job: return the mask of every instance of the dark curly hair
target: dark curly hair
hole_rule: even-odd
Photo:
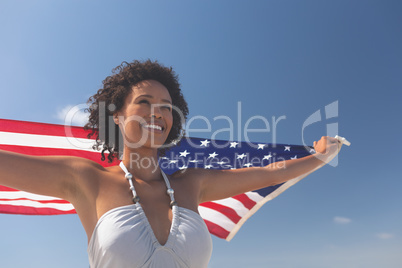
[[[122,135],[120,132],[119,126],[114,123],[111,115],[121,109],[128,94],[132,91],[132,87],[143,80],[156,80],[167,88],[172,100],[172,105],[180,110],[181,115],[174,109],[172,110],[173,116],[173,123],[172,128],[164,144],[166,145],[176,141],[180,136],[184,135],[184,130],[182,124],[182,120],[186,120],[189,112],[187,103],[185,100],[181,91],[177,76],[171,67],[165,67],[156,60],[152,61],[149,59],[145,61],[140,61],[136,60],[130,63],[124,62],[112,70],[113,75],[106,77],[103,81],[103,88],[99,89],[96,94],[90,97],[88,101],[89,107],[87,110],[90,114],[89,121],[84,127],[87,131],[91,128],[92,132],[88,134],[88,139],[96,134],[96,145],[94,146],[97,150],[102,144],[103,148],[101,161],[105,160],[105,152],[109,151],[108,160],[111,162],[122,153],[124,144],[122,144]],[[158,149],[158,156],[164,156],[168,148],[163,146]]]

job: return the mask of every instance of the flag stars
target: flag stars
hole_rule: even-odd
[[[169,164],[176,163],[179,161],[177,160],[171,160],[170,159]]]
[[[208,155],[210,156],[207,158],[215,158],[218,154],[217,155],[215,151],[214,153]]]
[[[297,159],[297,155],[293,156],[295,157],[291,157],[291,159]]]
[[[189,154],[191,154],[186,151],[188,150],[183,151],[185,152],[179,152],[180,156],[181,157],[185,157]]]
[[[237,159],[242,159],[247,155],[243,153],[244,154],[238,155],[237,154]]]
[[[187,169],[189,167],[185,165],[181,166],[183,167],[179,167],[180,170]]]
[[[240,143],[235,142],[231,142],[230,144],[230,148],[236,148],[236,146]]]
[[[190,160],[188,161],[192,163],[196,163],[202,160],[198,160],[194,159],[195,160]]]
[[[290,151],[291,146],[285,146],[284,152],[285,151]]]
[[[310,149],[310,153],[315,153],[316,151],[314,149]]]
[[[264,155],[263,160],[266,160],[264,159],[268,160],[272,157],[271,153],[268,155]]]
[[[253,165],[251,163],[247,163],[242,166],[244,166],[249,167]]]
[[[203,141],[201,141],[201,145],[199,146],[203,146],[207,147],[210,142],[211,141],[205,140]]]
[[[258,144],[258,146],[257,150],[260,149],[265,149],[263,148],[267,145],[265,144]]]
[[[205,164],[204,169],[211,169],[212,167],[212,165],[206,165]]]

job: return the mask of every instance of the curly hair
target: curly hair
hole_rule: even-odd
[[[173,123],[172,128],[164,144],[176,143],[177,139],[185,133],[182,124],[182,119],[186,120],[189,112],[187,103],[185,100],[181,91],[177,76],[171,67],[165,67],[156,60],[152,61],[149,59],[145,61],[140,61],[136,60],[130,63],[124,62],[112,70],[113,75],[106,77],[103,81],[103,88],[99,89],[96,94],[90,97],[88,101],[89,107],[87,110],[90,114],[89,121],[84,127],[87,131],[91,128],[92,132],[88,134],[88,139],[96,134],[96,143],[93,149],[98,149],[103,145],[101,161],[105,160],[105,152],[109,151],[108,160],[111,162],[122,153],[123,144],[118,142],[122,140],[122,135],[118,125],[114,124],[112,118],[113,113],[118,112],[123,106],[126,98],[132,90],[132,87],[143,80],[156,80],[167,88],[172,100],[172,105],[180,110],[181,115],[174,109],[172,110],[173,116]],[[158,156],[164,156],[168,148],[163,146],[158,149]]]

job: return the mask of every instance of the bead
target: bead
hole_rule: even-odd
[[[139,196],[137,196],[133,197],[132,201],[133,199],[134,204],[140,201],[140,200]]]
[[[138,202],[140,202],[140,198],[137,194],[133,185],[133,181],[132,180],[133,176],[131,173],[127,172],[127,168],[124,166],[123,162],[120,162],[120,167],[126,172],[125,177],[129,182],[130,186],[130,190],[132,191],[133,196],[132,200],[135,205]],[[174,189],[170,188],[169,183],[166,179],[166,177],[164,177],[167,188],[167,194],[170,196],[171,200],[170,205],[173,209],[173,205],[177,207],[177,203],[174,199],[173,193],[174,195]],[[139,206],[137,209],[140,208]]]
[[[167,191],[168,196],[169,195],[174,194],[174,190],[172,188],[168,188]]]

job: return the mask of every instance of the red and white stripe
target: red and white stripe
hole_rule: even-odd
[[[34,194],[9,188],[4,186],[0,186],[0,212],[3,213],[15,214],[36,215],[47,215],[66,214],[70,214],[75,213],[74,207],[68,202],[64,200],[58,198]]]
[[[200,214],[204,220],[211,234],[213,234],[220,238],[230,241],[239,230],[243,224],[267,202],[273,199],[306,176],[312,172],[308,173],[293,179],[283,184],[277,189],[265,197],[262,196],[255,192],[249,192],[228,198],[204,203],[200,204],[198,208]]]
[[[12,120],[0,119],[0,149],[30,155],[64,155],[77,156],[87,158],[97,162],[105,166],[110,165],[107,161],[100,161],[100,153],[93,150],[94,139],[87,139],[88,132],[80,127],[56,125]],[[73,206],[68,202],[58,198],[34,194],[9,188],[10,187],[0,186],[0,213],[34,215],[46,215],[69,214],[76,213]]]

